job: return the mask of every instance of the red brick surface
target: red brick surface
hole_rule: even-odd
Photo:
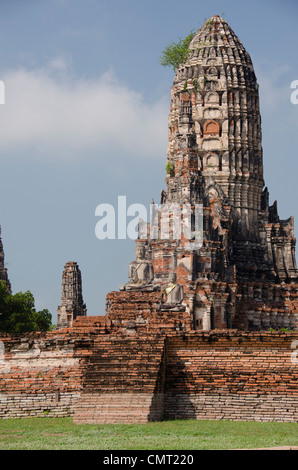
[[[155,327],[154,321],[139,328],[131,326],[131,312],[127,316],[129,324],[105,317],[88,317],[75,322],[75,328],[63,331],[23,336],[4,336],[0,339],[5,343],[5,361],[0,367],[0,417],[55,416],[74,416],[75,422],[145,422],[149,420],[161,420],[163,416],[176,419],[181,418],[297,421],[298,399],[298,369],[295,357],[294,341],[298,341],[298,333],[241,332],[237,330],[209,331],[176,331],[174,319],[172,331]]]

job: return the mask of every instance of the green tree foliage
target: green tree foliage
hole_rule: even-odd
[[[189,54],[189,45],[196,33],[193,29],[183,40],[181,37],[177,43],[174,42],[167,46],[165,48],[162,53],[160,60],[160,65],[167,67],[171,67],[175,72],[179,65],[186,62],[188,58]]]
[[[20,292],[13,295],[8,292],[4,281],[0,281],[0,331],[12,333],[21,333],[37,331],[48,331],[51,327],[51,314],[47,309],[37,312],[34,306],[34,296],[28,291],[24,293]]]
[[[175,167],[173,163],[172,162],[168,162],[166,166],[166,173],[171,176],[174,176],[175,174]]]

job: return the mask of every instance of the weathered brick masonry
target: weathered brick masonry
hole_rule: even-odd
[[[190,333],[167,338],[167,355],[165,389],[165,401],[164,405],[165,415],[169,418],[217,419],[271,421],[298,421],[298,391],[297,387],[298,371],[298,363],[293,362],[293,341],[298,339],[298,334],[258,333],[247,333],[237,331]]]
[[[245,332],[230,330],[205,332],[193,331],[176,331],[175,326],[171,332],[148,327],[146,332],[129,324],[126,329],[121,329],[106,317],[83,317],[75,321],[74,328],[53,333],[8,337],[1,337],[5,344],[5,361],[0,367],[0,414],[1,418],[39,416],[73,416],[76,423],[122,423],[144,422],[151,420],[190,418],[207,419],[298,421],[298,365],[292,357],[294,341],[298,341],[298,333]]]
[[[166,188],[161,194],[161,209],[157,211],[155,219],[141,227],[136,245],[136,259],[129,264],[129,282],[107,295],[105,317],[87,317],[82,295],[80,274],[75,262],[67,263],[63,277],[62,304],[58,311],[59,326],[69,327],[46,334],[0,337],[5,346],[5,358],[0,367],[0,417],[55,416],[73,416],[76,423],[129,423],[153,420],[187,418],[208,419],[298,421],[298,367],[295,350],[298,345],[298,274],[295,257],[294,219],[280,220],[275,202],[270,207],[268,190],[264,185],[258,85],[249,54],[224,19],[214,15],[197,33],[190,44],[188,60],[178,67],[171,93]],[[190,208],[189,218],[183,210],[183,223],[187,221],[192,233],[172,237],[181,208]],[[163,210],[173,205],[178,211],[168,217],[170,238],[163,237]],[[198,204],[202,209],[203,221],[200,232],[195,225]],[[0,242],[0,279],[7,279]],[[286,333],[270,333],[271,328],[291,330]],[[202,235],[198,244],[197,231]]]
[[[7,335],[1,337],[5,348],[5,355],[0,365],[0,418],[14,417],[47,416],[68,416],[72,414],[74,406],[81,393],[82,383],[82,371],[86,358],[91,351],[92,337],[73,336],[72,332],[67,333],[62,331],[58,334],[32,334],[24,336],[15,335],[11,337]]]

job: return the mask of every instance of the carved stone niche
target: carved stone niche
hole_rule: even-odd
[[[210,120],[205,123],[203,128],[204,136],[219,136],[220,134],[220,126],[218,122],[214,120]]]
[[[204,168],[207,169],[212,167],[213,168],[217,168],[219,165],[219,159],[217,154],[213,153],[211,154],[210,154],[205,157],[204,158]]]
[[[218,78],[218,72],[216,67],[210,67],[207,71],[207,75],[213,78],[214,80],[214,78]]]

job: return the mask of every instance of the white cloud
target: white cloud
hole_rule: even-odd
[[[257,77],[260,87],[261,105],[269,112],[279,108],[282,105],[288,105],[290,98],[290,79],[288,78],[291,72],[291,68],[287,65],[277,65],[267,61],[258,65]]]
[[[124,155],[140,158],[150,158],[159,157],[166,152],[167,136],[168,98],[162,99],[153,103],[147,103],[142,95],[124,85],[110,72],[103,75],[96,80],[73,77],[67,69],[68,65],[59,57],[50,62],[47,67],[31,71],[23,69],[9,71],[0,78],[5,82],[6,104],[0,107],[0,151],[3,157],[8,151],[10,158],[30,153],[35,158],[71,160],[90,158],[95,155],[108,156],[112,154]]]

